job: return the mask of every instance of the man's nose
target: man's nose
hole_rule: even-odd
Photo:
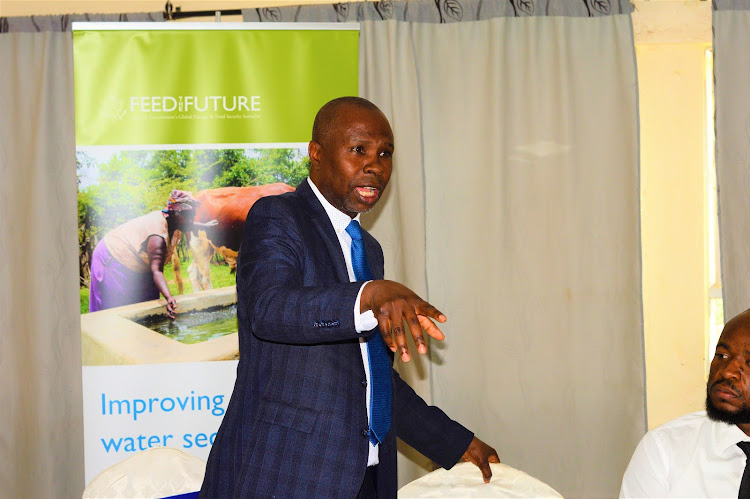
[[[720,372],[725,379],[739,379],[744,373],[745,367],[743,362],[739,359],[730,359],[723,367]]]
[[[372,174],[379,175],[384,171],[385,167],[384,163],[385,159],[378,154],[368,155],[368,157],[364,167],[364,172]]]

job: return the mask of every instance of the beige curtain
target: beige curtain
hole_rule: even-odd
[[[750,98],[750,53],[747,49],[750,43],[750,0],[715,0],[713,4],[713,32],[715,92],[716,162],[718,186],[722,281],[725,316],[726,321],[750,307],[750,204]]]
[[[631,453],[645,430],[644,375],[640,282],[636,78],[631,20],[627,14],[593,18],[577,17],[502,18],[447,25],[390,21],[362,23],[362,95],[374,99],[390,117],[397,138],[394,186],[372,229],[385,246],[388,271],[416,289],[426,285],[429,300],[448,315],[446,343],[433,346],[431,362],[401,367],[407,378],[432,386],[432,401],[497,448],[503,461],[544,481],[568,497],[615,497]]]
[[[83,449],[79,307],[77,295],[76,180],[73,106],[72,38],[70,33],[0,33],[0,157],[0,357],[0,377],[3,381],[0,408],[0,481],[3,497],[79,497],[83,489]]]
[[[379,23],[369,21],[361,24],[360,45],[359,95],[376,102],[388,117],[397,140],[393,174],[388,189],[372,214],[363,215],[363,225],[379,240],[384,252],[386,278],[403,283],[423,297],[427,296],[424,199],[423,182],[422,134],[417,75],[409,23],[391,21]],[[432,401],[429,359],[416,354],[406,366],[397,360],[397,369],[413,389],[429,403]],[[431,461],[399,441],[399,488],[433,470]],[[416,351],[412,341],[412,352]]]

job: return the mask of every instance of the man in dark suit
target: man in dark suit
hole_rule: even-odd
[[[235,388],[208,461],[201,497],[337,497],[397,497],[396,436],[447,469],[462,458],[478,465],[487,483],[492,475],[488,462],[500,462],[495,451],[438,409],[427,405],[391,368],[394,351],[408,362],[407,328],[421,354],[427,352],[423,331],[440,341],[444,336],[434,321],[445,322],[445,316],[402,284],[384,280],[383,252],[374,237],[358,228],[359,214],[374,208],[390,178],[394,140],[388,120],[375,105],[361,98],[347,97],[328,102],[317,114],[309,147],[310,175],[293,193],[259,199],[248,215],[238,259],[237,285],[240,357]]]

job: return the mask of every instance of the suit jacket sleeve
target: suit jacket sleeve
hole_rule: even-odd
[[[269,341],[291,344],[317,344],[358,338],[354,323],[353,308],[361,283],[340,283],[332,275],[329,282],[320,282],[321,276],[330,273],[307,267],[315,265],[328,265],[325,258],[330,258],[321,244],[316,244],[315,238],[320,239],[301,208],[295,205],[294,199],[281,196],[260,198],[249,212],[238,257],[237,287],[239,304],[249,315],[242,319],[249,321],[256,336]],[[310,259],[309,252],[325,253]]]
[[[394,390],[394,407],[397,424],[397,436],[406,443],[447,470],[452,468],[460,459],[473,439],[474,434],[457,422],[448,417],[442,410],[437,407],[429,405],[393,370]]]

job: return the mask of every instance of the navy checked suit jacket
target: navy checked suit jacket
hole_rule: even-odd
[[[200,497],[355,498],[363,480],[368,458],[365,374],[352,310],[362,282],[350,283],[341,247],[327,215],[306,180],[292,193],[261,198],[249,212],[238,258],[237,284],[240,357],[233,394],[209,457]],[[396,436],[445,468],[454,466],[468,446],[474,435],[437,408],[428,405],[392,370],[393,401],[391,429],[379,449],[378,497],[395,498],[397,490],[396,457]],[[364,242],[375,278],[384,276],[383,252],[375,239],[363,230]]]

